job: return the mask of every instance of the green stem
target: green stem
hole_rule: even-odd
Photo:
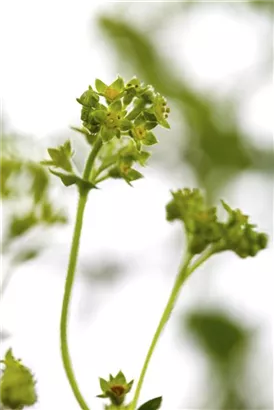
[[[74,374],[69,352],[68,345],[67,330],[69,307],[72,291],[74,281],[81,234],[83,222],[84,211],[88,196],[88,191],[83,191],[79,190],[79,197],[77,209],[76,218],[73,236],[70,254],[67,274],[63,299],[60,327],[61,351],[64,368],[69,382],[75,397],[82,410],[90,410],[84,399],[80,391]],[[88,180],[96,157],[102,145],[102,141],[99,136],[87,160],[83,174],[83,179]]]
[[[89,180],[90,174],[96,157],[99,151],[102,146],[102,140],[99,135],[98,138],[95,143],[91,152],[89,156],[84,170],[83,177],[84,180]]]
[[[102,182],[107,179],[109,178],[109,174],[107,174],[95,180],[95,185],[96,185],[101,182]]]
[[[79,198],[76,217],[76,221],[74,231],[70,255],[64,295],[62,308],[60,329],[61,331],[61,350],[64,368],[65,368],[66,374],[73,392],[76,399],[83,410],[90,410],[84,399],[80,391],[76,380],[74,374],[69,353],[67,335],[67,324],[68,320],[69,306],[73,284],[74,283],[75,271],[79,246],[83,220],[84,211],[87,200],[87,195],[80,195]]]
[[[210,257],[215,253],[216,253],[216,250],[212,247],[210,248],[209,248],[202,254],[201,255],[192,265],[188,267],[187,271],[186,276],[187,277],[194,271]]]
[[[188,273],[187,269],[192,258],[193,255],[187,254],[184,262],[178,274],[166,306],[163,313],[153,338],[143,365],[138,382],[133,400],[130,406],[130,410],[135,410],[137,404],[141,389],[148,367],[150,360],[155,349],[156,345],[163,330],[165,325],[169,319],[171,313],[173,309],[181,288],[183,284],[188,276],[187,273]]]

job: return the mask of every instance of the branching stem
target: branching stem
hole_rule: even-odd
[[[62,308],[60,327],[61,350],[63,363],[66,374],[72,390],[79,405],[83,410],[90,410],[82,395],[78,386],[74,373],[71,361],[68,347],[67,328],[68,322],[69,308],[75,276],[75,273],[80,242],[85,207],[87,202],[88,195],[88,191],[79,190],[79,197],[74,230],[70,254],[66,280],[65,285]],[[87,160],[83,175],[83,179],[88,180],[96,157],[102,145],[101,139],[99,136]]]

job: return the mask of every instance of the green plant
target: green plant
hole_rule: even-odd
[[[118,77],[109,87],[100,80],[96,80],[94,89],[90,86],[77,101],[82,105],[81,118],[84,127],[74,129],[83,134],[90,148],[82,176],[73,162],[73,151],[69,140],[59,147],[48,149],[50,159],[43,162],[55,176],[59,177],[65,186],[76,185],[79,192],[79,197],[62,307],[60,329],[62,358],[67,377],[79,406],[84,410],[90,410],[82,395],[75,377],[69,353],[67,335],[67,327],[70,299],[74,280],[85,207],[87,202],[89,192],[105,180],[112,178],[124,179],[129,185],[143,176],[136,167],[145,165],[150,153],[143,148],[154,144],[158,141],[152,131],[158,124],[169,129],[167,119],[169,112],[166,100],[150,86],[144,86],[136,77],[125,84],[122,78]],[[266,235],[255,230],[255,226],[249,223],[248,217],[239,210],[232,210],[225,202],[221,202],[228,215],[227,221],[219,221],[216,208],[208,206],[202,193],[197,189],[184,189],[172,193],[172,200],[166,205],[167,221],[179,220],[184,224],[187,241],[187,247],[182,265],[177,276],[171,293],[148,351],[137,385],[132,402],[126,405],[124,401],[134,382],[128,382],[121,370],[114,378],[111,374],[108,381],[100,378],[102,393],[98,397],[110,399],[110,404],[104,407],[108,410],[136,410],[139,396],[148,366],[156,345],[173,309],[182,287],[188,277],[211,256],[222,251],[230,250],[243,258],[254,256],[268,244]],[[17,409],[33,404],[35,400],[34,381],[27,369],[14,360],[9,350],[4,361],[6,367],[1,382],[1,394],[3,404]],[[24,369],[22,381],[30,393],[27,397],[18,395],[15,400],[12,395],[17,383],[17,369]],[[162,398],[158,397],[143,404],[138,410],[157,410],[161,407]]]

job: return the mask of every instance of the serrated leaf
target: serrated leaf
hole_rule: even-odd
[[[72,167],[70,161],[72,154],[70,141],[66,141],[65,143],[57,148],[50,148],[49,147],[48,152],[54,164],[54,166],[61,168],[67,171],[72,171]]]
[[[160,409],[160,408],[162,401],[162,397],[158,397],[151,400],[150,400],[139,407],[138,410],[156,410]]]

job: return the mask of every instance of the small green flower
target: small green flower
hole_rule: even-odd
[[[118,77],[113,83],[108,86],[105,83],[98,79],[96,79],[95,83],[96,89],[98,93],[106,98],[107,103],[111,104],[110,103],[122,97],[123,96],[124,86],[124,82],[122,78]]]
[[[139,115],[137,115],[139,116],[135,119],[134,124],[131,130],[130,129],[130,134],[135,141],[136,143],[138,148],[140,148],[141,144],[146,145],[153,145],[157,143],[158,141],[154,134],[153,134],[150,130],[156,127],[157,123],[154,116],[151,117],[149,113],[144,113]]]
[[[123,102],[125,105],[129,105],[135,97],[137,97],[145,104],[150,104],[154,101],[155,95],[154,89],[150,85],[146,86],[142,84],[141,84],[140,80],[135,77],[132,79],[126,84],[124,92]]]
[[[188,242],[189,249],[192,254],[196,254],[200,253],[210,244],[217,242],[221,237],[221,230],[220,223],[217,221],[216,208],[212,207],[207,207],[204,198],[198,189],[191,190],[187,188],[176,192],[172,192],[173,200],[167,204],[166,208],[167,214],[167,220],[171,221],[177,219],[181,220],[184,224],[188,237]]]
[[[249,256],[254,256],[261,250],[266,248],[267,244],[267,236],[266,234],[255,231],[255,225],[249,223],[249,217],[245,215],[238,209],[234,210],[229,207],[223,200],[222,202],[223,206],[228,214],[228,221],[223,224],[223,240],[220,246],[220,250],[233,250],[236,254],[242,258],[245,258]]]
[[[177,219],[183,222],[187,233],[189,250],[193,254],[201,253],[206,248],[211,245],[214,252],[218,252],[226,250],[233,250],[239,257],[255,256],[259,251],[267,246],[267,236],[254,230],[254,226],[248,222],[248,216],[244,215],[240,210],[232,210],[227,204],[222,201],[223,206],[228,213],[229,218],[227,222],[223,222],[218,220],[215,207],[208,207],[202,194],[198,189],[191,190],[187,188],[176,192],[172,192],[173,199],[166,205],[167,220],[172,221]]]
[[[125,399],[126,394],[129,393],[133,384],[133,380],[128,383],[124,375],[121,371],[114,377],[110,374],[109,380],[107,382],[104,378],[99,378],[100,386],[103,393],[96,397],[103,398],[110,398],[112,405],[121,406]]]
[[[115,165],[111,168],[109,172],[109,176],[113,178],[121,178],[125,180],[129,185],[134,181],[144,177],[140,172],[133,168],[134,163],[138,163],[142,166],[145,166],[147,161],[150,156],[150,152],[142,151],[138,150],[135,143],[131,139],[128,144],[120,149],[117,154]]]
[[[165,98],[159,94],[157,94],[153,102],[153,103],[152,107],[148,110],[149,113],[154,114],[156,118],[158,123],[165,128],[170,128],[170,126],[167,120],[168,116],[170,112],[170,108],[167,106],[167,102]]]
[[[97,104],[99,100],[99,96],[97,94],[92,88],[93,87],[89,86],[88,90],[84,92],[81,96],[81,97],[76,99],[79,103],[85,107],[94,108],[96,108]]]
[[[132,101],[138,94],[140,90],[141,86],[140,87],[140,82],[135,76],[132,80],[127,83],[125,87],[123,101],[124,105],[129,105]]]
[[[0,383],[1,401],[3,405],[11,409],[22,409],[26,406],[30,406],[36,403],[37,399],[35,388],[35,382],[31,373],[29,369],[22,364],[20,360],[16,360],[13,356],[11,348],[9,349],[5,355],[5,359],[0,362],[4,363],[5,367]]]
[[[121,134],[121,131],[128,131],[132,126],[132,122],[124,118],[126,114],[126,110],[123,110],[122,104],[120,100],[116,100],[107,107],[101,107],[104,109],[92,111],[92,117],[95,122],[101,126],[101,131],[100,129],[102,140],[105,142],[110,141],[114,136],[120,138]]]

